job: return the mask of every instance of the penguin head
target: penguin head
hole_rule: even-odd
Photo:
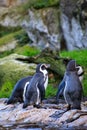
[[[74,60],[70,60],[67,65],[67,66],[66,70],[69,71],[76,71],[76,61]]]
[[[50,64],[40,63],[42,64],[38,64],[36,69],[36,73],[42,72],[43,73],[47,73],[47,68],[51,67],[50,66]]]
[[[76,67],[77,73],[81,82],[83,79],[84,74],[84,70],[83,70],[82,66],[78,65]]]
[[[84,75],[84,72],[82,66],[78,65],[77,64],[76,68],[78,75],[81,75],[83,73]]]

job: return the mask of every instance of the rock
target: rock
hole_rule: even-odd
[[[22,22],[22,20],[21,20],[21,15],[20,14],[15,14],[15,11],[12,11],[12,13],[9,8],[0,7],[0,25],[4,26],[4,27],[8,27],[9,26],[9,27],[17,27],[17,26],[20,26]],[[11,12],[11,13],[10,13]]]
[[[10,27],[14,27],[21,26],[22,20],[21,19],[21,15],[19,14],[15,14],[15,11],[12,11],[10,14],[10,9],[8,8],[0,7],[0,25],[5,26],[3,27],[8,27],[8,26]]]
[[[0,54],[2,52],[11,50],[16,48],[17,44],[17,42],[18,41],[14,40],[12,41],[10,42],[12,43],[8,43],[4,45],[0,45]]]
[[[26,1],[24,0],[14,0],[16,1],[12,0],[0,0],[0,6],[6,6],[4,7],[13,6],[17,6],[23,3],[27,2],[27,0]]]
[[[61,115],[61,117],[56,117],[56,118],[52,116],[55,113],[60,114],[63,110],[64,112],[64,106],[65,108],[66,104],[62,104],[56,105],[56,104],[54,105],[59,106],[61,105],[62,107],[62,111],[60,107],[56,109],[57,108],[50,108],[51,103],[50,105],[48,102],[49,108],[48,106],[46,110],[44,107],[47,104],[43,103],[42,106],[43,108],[38,109],[33,107],[32,105],[27,107],[28,108],[24,109],[22,108],[23,104],[19,104],[19,103],[12,105],[8,105],[4,104],[4,101],[7,99],[2,98],[4,99],[0,99],[0,124],[1,126],[5,126],[9,121],[11,126],[11,122],[13,124],[18,124],[16,123],[20,124],[24,123],[27,124],[25,123],[31,124],[31,122],[34,126],[34,124],[38,124],[40,128],[41,123],[42,124],[47,127],[48,126],[52,126],[50,127],[54,126],[58,128],[65,127],[65,128],[70,127],[72,128],[77,127],[78,129],[79,125],[87,126],[87,111],[85,110],[72,110],[68,111]]]
[[[59,17],[58,13],[58,9],[54,8],[44,8],[46,9],[33,10],[29,10],[29,17],[27,21],[25,20],[22,25],[23,27],[26,31],[28,35],[32,42],[32,46],[33,45],[40,47],[42,49],[46,47],[49,47],[54,49],[58,49],[58,50],[60,49],[59,34],[59,26],[58,15]]]
[[[71,50],[80,49],[87,48],[87,43],[86,45],[87,37],[87,22],[86,18],[87,10],[87,6],[84,6],[83,8],[83,4],[86,5],[87,5],[87,1],[85,4],[85,1],[73,0],[75,1],[71,0],[70,1],[68,0],[61,0],[60,4],[61,10],[61,16],[60,14],[61,22],[60,20],[63,35],[65,40],[65,43],[67,50]],[[84,15],[86,16],[81,16],[81,13],[82,15],[84,11],[85,12]],[[84,25],[84,29],[83,27]]]

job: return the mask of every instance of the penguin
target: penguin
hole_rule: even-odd
[[[66,102],[68,105],[68,106],[67,110],[76,109],[82,110],[81,109],[81,101],[83,89],[82,90],[82,85],[79,79],[76,68],[76,61],[75,60],[71,60],[68,64],[66,70],[65,75],[64,73],[65,81],[64,96],[64,98]]]
[[[65,77],[63,77],[63,78],[59,85],[58,86],[58,90],[56,94],[56,102],[58,105],[59,102],[59,98],[64,96],[63,95],[63,94],[65,86]],[[80,82],[82,82],[84,73],[84,71],[82,67],[83,66],[77,65],[76,64],[76,68],[77,72]],[[70,61],[69,59],[68,63]]]
[[[29,76],[25,77],[19,80],[18,81],[15,85],[11,95],[8,100],[5,101],[6,104],[13,104],[17,102],[21,102],[19,103],[23,102],[23,93],[25,84],[29,84],[30,79],[31,81],[32,76]]]
[[[33,76],[28,85],[26,83],[25,88],[23,96],[24,94],[24,101],[23,108],[26,108],[28,105],[33,104],[33,106],[39,108],[40,106],[40,104],[45,97],[45,93],[48,83],[48,73],[47,68],[51,67],[49,66],[51,65],[47,64],[41,63],[43,64],[38,64],[36,70],[36,72]]]
[[[84,71],[82,67],[83,66],[77,65],[76,67],[79,78],[82,83],[84,72]]]

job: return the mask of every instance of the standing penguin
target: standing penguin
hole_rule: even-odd
[[[25,84],[29,84],[30,79],[31,81],[32,76],[29,76],[25,77],[19,80],[18,81],[15,85],[11,95],[8,100],[5,101],[6,104],[12,104],[16,102],[23,102],[23,93]]]
[[[76,64],[75,60],[71,60],[68,64],[66,69],[65,76],[65,81],[64,96],[65,100],[68,105],[68,110],[73,109],[81,109],[81,102],[82,94],[83,88],[82,90],[82,85],[77,74],[76,68]]]
[[[63,95],[63,94],[65,86],[65,77],[64,75],[63,79],[58,86],[58,90],[56,94],[56,102],[59,103],[59,98],[64,96]],[[78,65],[76,65],[76,68],[78,76],[80,81],[82,82],[84,73],[82,66]],[[69,61],[68,60],[68,62],[69,62]]]
[[[23,93],[24,97],[24,101],[23,108],[25,108],[30,104],[32,103],[34,107],[35,107],[39,108],[40,106],[41,101],[45,98],[45,91],[47,87],[48,83],[48,75],[47,68],[51,67],[50,66],[49,64],[39,64],[36,69],[36,72],[30,81],[28,85],[25,86],[24,95]]]

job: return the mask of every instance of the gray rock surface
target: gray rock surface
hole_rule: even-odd
[[[5,6],[6,7],[13,6],[17,6],[25,2],[27,2],[27,0],[0,0],[0,6]]]
[[[67,105],[66,104],[62,104],[60,103],[59,105],[53,104],[52,105],[50,101],[47,105],[46,102],[42,104],[42,107],[44,108],[39,109],[35,108],[34,109],[32,105],[27,107],[28,108],[24,109],[22,108],[23,104],[19,104],[19,103],[12,105],[8,105],[4,104],[5,99],[0,99],[0,123],[1,121],[0,125],[1,125],[5,126],[4,125],[8,124],[9,121],[11,126],[11,123],[18,123],[22,124],[20,123],[37,124],[43,124],[47,126],[51,125],[50,124],[55,126],[62,127],[73,127],[71,128],[75,127],[79,127],[80,125],[87,126],[87,102],[82,103],[82,110],[72,110],[68,111],[63,114],[59,114],[63,112],[64,112]]]
[[[33,10],[29,10],[29,17],[27,21],[25,19],[22,25],[24,29],[25,29],[28,35],[31,40],[33,45],[40,47],[42,49],[46,47],[49,47],[55,49],[60,49],[59,34],[59,23],[58,19],[59,15],[58,13],[58,9],[54,8],[44,8],[46,9]]]
[[[84,4],[86,5],[87,3],[87,2],[85,3],[85,1],[81,0],[82,1],[78,0],[70,0],[70,1],[68,0],[64,1],[66,0],[61,0],[60,4],[61,12],[60,19],[62,20],[60,20],[62,32],[65,40],[66,48],[69,50],[73,50],[87,48],[87,18],[86,20],[87,14],[87,6],[86,6],[82,5]],[[84,12],[83,16],[84,15],[83,17],[82,15],[83,11]],[[84,7],[81,7],[82,6]]]

